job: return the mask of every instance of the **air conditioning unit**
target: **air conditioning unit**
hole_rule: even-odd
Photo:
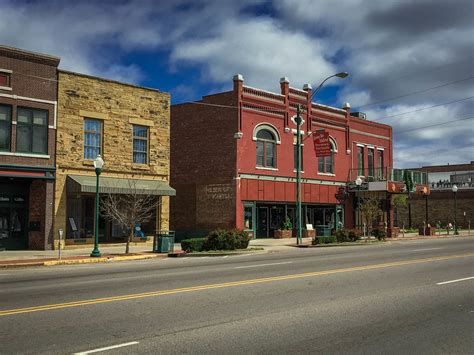
[[[355,117],[365,120],[367,119],[366,114],[367,113],[359,112],[352,112],[350,115],[354,117]]]

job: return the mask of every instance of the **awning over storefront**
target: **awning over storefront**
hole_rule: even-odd
[[[99,188],[99,193],[122,194],[156,195],[167,196],[175,196],[177,192],[164,181],[133,179],[126,179],[106,177],[100,177]],[[67,192],[86,193],[96,193],[96,176],[67,175]]]

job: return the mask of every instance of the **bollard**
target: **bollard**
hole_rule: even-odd
[[[63,233],[63,229],[60,228],[58,231],[59,235],[59,239],[58,252],[58,259],[61,260],[61,249]]]

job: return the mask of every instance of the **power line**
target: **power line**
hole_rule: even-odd
[[[403,133],[418,130],[432,127],[444,125],[454,123],[460,121],[472,119],[474,118],[474,116],[469,116],[471,117],[467,117],[453,120],[445,122],[429,125],[415,128],[411,129],[404,130],[400,131],[395,131],[392,133]]]
[[[386,99],[374,102],[360,106],[355,106],[359,108],[367,107],[386,102],[395,100],[401,98],[406,97],[417,94],[430,91],[447,86],[473,79],[474,75],[469,77],[458,80],[446,83],[433,87],[405,94],[399,96]]]
[[[441,106],[445,106],[451,104],[467,100],[472,99],[474,98],[474,96],[470,96],[472,97],[469,97],[457,100],[431,106],[415,110],[411,111],[407,111],[402,113],[392,115],[370,121],[378,121],[394,117],[401,116],[406,114],[413,113],[429,109]]]

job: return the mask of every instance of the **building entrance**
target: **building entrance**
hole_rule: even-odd
[[[28,201],[27,197],[28,186],[23,186],[3,185],[0,185],[0,250],[12,250],[27,249],[28,245],[28,230],[27,226],[28,220]]]

